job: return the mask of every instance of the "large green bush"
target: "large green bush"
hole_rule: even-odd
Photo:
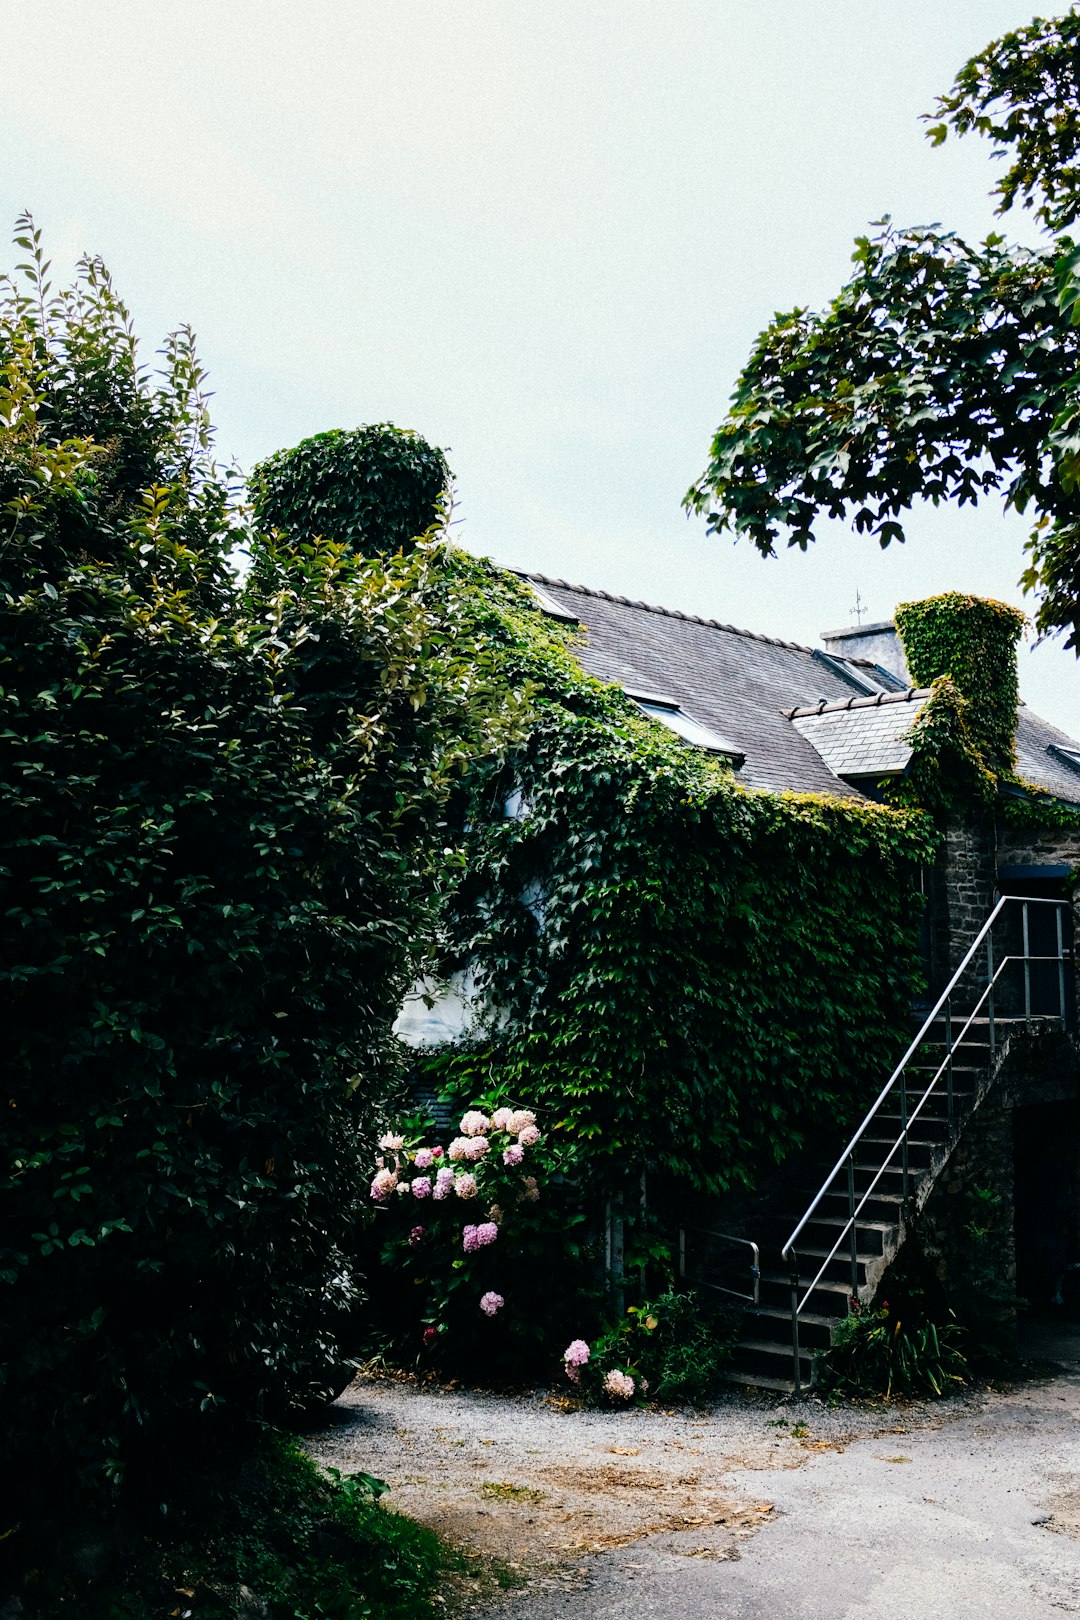
[[[449,490],[451,476],[444,455],[415,433],[384,422],[346,431],[334,430],[308,438],[292,449],[279,452],[254,469],[252,486],[255,520],[264,528],[280,530],[297,543],[330,535],[363,554],[389,554],[409,546],[434,523],[438,507]]]
[[[23,1558],[35,1519],[168,1503],[170,1478],[260,1417],[281,1415],[327,1381],[354,1286],[348,1257],[370,1149],[364,1125],[396,1068],[389,1028],[423,937],[445,837],[436,834],[444,788],[471,727],[486,738],[483,666],[465,668],[451,644],[460,593],[436,540],[387,561],[362,560],[348,544],[248,537],[254,567],[240,587],[227,560],[241,533],[228,483],[214,470],[199,371],[186,337],[166,344],[164,380],[152,384],[138,365],[126,316],[99,264],[85,261],[70,293],[51,293],[35,233],[25,235],[29,268],[0,293],[0,982],[4,1052],[0,1152],[0,1357],[4,1552]]]

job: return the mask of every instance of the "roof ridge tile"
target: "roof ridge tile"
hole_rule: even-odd
[[[825,713],[835,713],[847,710],[874,708],[886,704],[924,700],[931,695],[930,688],[910,687],[902,691],[880,692],[871,696],[854,696],[844,699],[831,701],[821,700],[818,704],[800,706],[780,711],[789,720],[816,716]]]
[[[659,616],[690,622],[755,641],[805,653],[812,653],[814,649],[800,643],[755,632],[713,619],[611,593],[601,589],[581,585],[533,571],[510,569],[517,577],[548,587],[553,587],[589,597],[627,606]]]

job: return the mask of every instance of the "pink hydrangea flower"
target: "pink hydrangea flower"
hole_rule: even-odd
[[[411,1246],[416,1246],[421,1242],[425,1234],[425,1227],[418,1225],[412,1228],[409,1235],[409,1242]]]
[[[444,1153],[444,1149],[440,1144],[431,1149],[432,1160],[436,1161],[442,1158]]]
[[[489,1150],[489,1142],[486,1136],[476,1135],[469,1139],[464,1156],[468,1161],[476,1161],[483,1157]]]
[[[576,1339],[565,1350],[563,1360],[569,1366],[578,1367],[588,1363],[591,1354],[589,1345],[585,1340]]]
[[[452,1161],[456,1162],[466,1158],[470,1144],[470,1137],[460,1136],[451,1142],[448,1151],[448,1158]]]
[[[513,1110],[507,1107],[501,1107],[495,1110],[491,1118],[491,1125],[494,1129],[505,1132],[509,1130],[510,1123],[513,1118]]]
[[[428,1169],[432,1165],[434,1156],[431,1149],[424,1147],[417,1150],[414,1161],[417,1169],[423,1170]]]
[[[387,1133],[379,1140],[379,1144],[380,1149],[397,1153],[403,1149],[404,1145],[404,1139],[399,1135],[391,1133]]]
[[[536,1178],[531,1176],[524,1178],[523,1189],[521,1196],[525,1201],[534,1202],[539,1200],[539,1190]]]
[[[489,1117],[478,1111],[472,1110],[465,1113],[460,1122],[460,1130],[464,1136],[474,1136],[484,1134],[490,1127],[491,1122]]]
[[[535,1125],[535,1114],[529,1110],[516,1110],[511,1115],[507,1128],[511,1135],[519,1135],[522,1130]]]
[[[494,1317],[505,1304],[503,1296],[493,1291],[489,1291],[482,1296],[480,1302],[480,1308],[488,1317]]]
[[[475,1176],[468,1174],[464,1174],[457,1177],[454,1183],[454,1191],[458,1197],[467,1199],[477,1196],[478,1186]]]
[[[448,1167],[442,1167],[437,1171],[433,1193],[433,1197],[437,1200],[443,1200],[452,1194],[454,1183],[454,1172]]]
[[[540,1133],[538,1128],[533,1124],[525,1126],[518,1134],[518,1142],[524,1148],[531,1147],[540,1140]]]
[[[396,1173],[388,1169],[383,1168],[377,1172],[371,1184],[370,1191],[371,1198],[375,1201],[383,1201],[396,1188],[398,1179]]]
[[[498,1227],[492,1222],[487,1222],[478,1225],[468,1224],[463,1228],[463,1247],[465,1253],[471,1253],[494,1242],[498,1235]]]
[[[500,1227],[504,1219],[504,1212],[498,1204],[494,1204],[489,1208],[488,1215],[488,1220]]]
[[[629,1400],[633,1397],[635,1387],[633,1378],[618,1369],[612,1369],[605,1376],[603,1386],[605,1393],[613,1399]]]
[[[432,1184],[430,1176],[421,1176],[413,1179],[411,1185],[411,1189],[414,1197],[419,1198],[426,1198],[431,1194]]]
[[[502,1157],[503,1165],[514,1166],[521,1164],[524,1158],[524,1149],[517,1143],[513,1143],[504,1150]]]

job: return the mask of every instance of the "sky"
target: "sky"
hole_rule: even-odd
[[[1016,583],[1023,565],[1024,523],[998,506],[915,513],[906,546],[888,548],[831,524],[813,549],[763,561],[746,543],[711,537],[681,509],[755,336],[777,309],[824,304],[848,276],[853,238],[887,212],[901,225],[939,222],[977,239],[1000,227],[988,196],[996,170],[982,142],[929,144],[919,120],[970,54],[1033,15],[1025,0],[397,0],[392,6],[363,0],[167,0],[40,0],[31,7],[0,0],[0,47],[7,72],[0,114],[0,224],[31,208],[62,276],[84,250],[102,254],[132,309],[148,360],[165,332],[189,321],[211,374],[220,453],[245,467],[322,429],[393,420],[446,448],[457,479],[459,542],[500,562],[812,644],[822,631],[852,622],[856,595],[870,619],[889,618],[895,603],[955,588],[1025,604]],[[1021,649],[1021,690],[1033,708],[1080,736],[1080,664],[1053,643]],[[1036,241],[1027,216],[1012,214],[1008,234]]]

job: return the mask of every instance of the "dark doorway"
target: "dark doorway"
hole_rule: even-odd
[[[1013,1110],[1015,1244],[1018,1297],[1027,1303],[1027,1314],[1033,1317],[1080,1321],[1080,1213],[1077,1202],[1080,1188],[1080,1101],[1020,1106]]]

